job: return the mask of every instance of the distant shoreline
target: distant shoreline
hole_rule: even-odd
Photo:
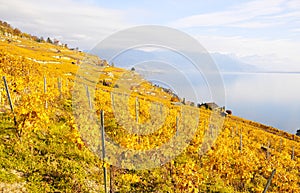
[[[220,73],[225,74],[300,74],[300,71],[285,71],[287,72],[283,71],[257,71],[241,72],[232,72],[220,71]]]

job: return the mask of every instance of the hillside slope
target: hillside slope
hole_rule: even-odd
[[[99,121],[101,109],[105,112],[105,130],[107,137],[116,142],[129,151],[125,154],[114,148],[114,153],[122,155],[118,161],[109,157],[104,165],[108,171],[108,185],[112,192],[262,192],[272,171],[277,169],[268,192],[300,192],[300,140],[297,136],[234,116],[223,117],[220,112],[214,112],[209,109],[175,105],[171,102],[179,100],[169,92],[148,82],[133,71],[129,71],[111,66],[105,61],[85,53],[48,43],[34,41],[29,36],[23,37],[0,32],[0,74],[6,78],[15,113],[11,112],[4,82],[0,84],[1,105],[0,110],[0,191],[5,192],[104,192],[102,161],[95,154],[101,156],[98,147],[101,142],[99,128],[88,115],[92,110]],[[170,154],[174,154],[175,158],[154,169],[135,170],[137,166],[133,163],[127,163],[128,157],[140,157],[137,161],[148,161],[142,156],[144,151],[158,148],[169,142],[178,132],[182,132],[180,142],[185,141],[184,134],[194,123],[196,126],[191,139],[187,141],[188,146],[175,156],[176,144],[171,144],[167,149]],[[155,131],[140,135],[128,132],[136,123],[147,125],[142,129],[146,131],[158,127]],[[85,71],[77,71],[87,61],[92,61],[93,65]],[[162,154],[160,158],[168,159],[168,155]],[[93,107],[89,109],[91,98]],[[12,119],[16,116],[16,125]],[[138,150],[139,154],[130,153]],[[115,165],[128,168],[123,169]],[[113,147],[107,144],[108,149]],[[210,143],[214,144],[209,148]]]

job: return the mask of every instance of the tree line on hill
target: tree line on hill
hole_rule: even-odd
[[[66,44],[61,43],[59,40],[53,39],[53,41],[50,37],[46,38],[46,41],[42,36],[40,37],[26,33],[23,32],[17,28],[15,28],[8,23],[0,20],[0,34],[2,33],[3,35],[8,36],[16,36],[28,39],[33,40],[37,42],[44,43],[48,43],[60,46],[67,48],[68,48],[68,45]],[[77,48],[71,48],[71,50],[79,50],[78,46]]]

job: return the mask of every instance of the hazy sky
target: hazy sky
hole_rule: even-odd
[[[161,1],[153,0],[149,1],[141,0],[124,1],[66,0],[39,1],[35,0],[13,0],[1,1],[0,8],[0,19],[9,23],[25,32],[45,37],[57,38],[71,47],[78,47],[83,50],[90,50],[103,39],[112,33],[129,27],[152,24],[172,27],[187,33],[198,40],[209,52],[225,54],[238,60],[268,71],[279,71],[300,72],[300,0],[255,0],[251,1],[241,0],[217,0],[213,1],[201,0],[167,0]],[[260,117],[270,124],[294,132],[290,127],[300,127],[300,116],[296,116],[300,108],[300,89],[296,89],[300,86],[300,80],[297,75],[289,76],[273,75],[267,78],[263,76],[241,79],[226,87],[229,105],[236,108],[241,104],[249,101],[258,104],[266,102],[271,103],[268,107],[272,116],[272,104],[285,102],[286,106],[293,106],[293,120],[289,120],[289,125],[279,120],[273,120],[273,116],[265,117],[254,111],[247,113],[248,106],[241,107],[238,114],[261,121]]]
[[[59,39],[74,47],[79,47],[85,50],[89,50],[101,40],[114,32],[128,27],[146,24],[152,24],[168,26],[184,31],[198,39],[203,46],[211,52],[233,54],[241,58],[245,58],[255,64],[262,65],[275,69],[283,69],[300,70],[299,64],[300,60],[299,53],[300,43],[300,0],[256,0],[252,1],[238,0],[217,1],[195,0],[169,0],[159,1],[155,0],[147,1],[143,0],[123,1],[65,0],[40,1],[35,0],[11,0],[0,2],[0,18],[25,31],[42,36],[48,36]]]

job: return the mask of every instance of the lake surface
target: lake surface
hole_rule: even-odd
[[[233,114],[252,120],[276,127],[291,133],[295,134],[300,125],[300,74],[294,73],[222,73],[222,75],[224,82],[226,94],[226,107],[233,110]]]
[[[233,114],[248,119],[278,128],[294,134],[296,133],[297,128],[300,128],[300,73],[294,72],[285,73],[261,72],[258,67],[254,68],[253,66],[244,64],[222,55],[214,54],[215,65],[207,59],[207,55],[205,53],[199,63],[198,69],[190,60],[175,52],[168,50],[147,52],[139,50],[130,50],[121,54],[114,58],[113,62],[118,66],[130,69],[133,65],[137,72],[141,74],[144,78],[160,85],[171,89],[182,98],[198,103],[215,101],[221,106],[225,105],[226,109],[232,110]],[[214,72],[221,70],[221,81],[215,81],[214,85],[207,79],[208,73],[203,71],[205,63],[209,63],[213,66],[219,65]],[[218,93],[211,91],[222,91]],[[215,76],[212,73],[211,77]]]

